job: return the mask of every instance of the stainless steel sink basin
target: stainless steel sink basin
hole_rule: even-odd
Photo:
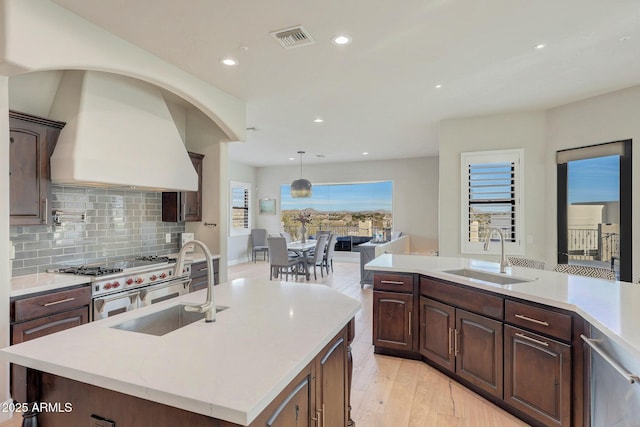
[[[183,304],[179,304],[169,308],[120,323],[116,325],[112,326],[112,328],[152,335],[161,336],[181,328],[204,318],[205,313],[191,312],[186,311]],[[217,306],[216,312],[223,311],[229,307]]]
[[[508,275],[500,274],[500,275],[477,270],[469,269],[458,269],[456,270],[452,270],[444,271],[445,273],[452,274],[460,276],[485,282],[488,282],[501,285],[505,285],[528,282],[533,280],[527,279],[518,278]]]

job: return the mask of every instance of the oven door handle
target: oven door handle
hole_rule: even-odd
[[[183,285],[183,289],[187,289],[192,279],[188,277],[186,277],[180,280],[173,280],[166,282],[163,284],[158,284],[149,286],[139,291],[141,300],[145,300],[148,292],[155,291],[166,288],[173,287],[179,285]]]
[[[99,298],[95,299],[94,303],[96,308],[99,313],[102,313],[105,305],[109,302],[127,297],[130,299],[131,304],[134,304],[140,293],[140,292],[136,291],[134,292],[128,293],[124,295],[120,294],[114,295],[113,297]]]

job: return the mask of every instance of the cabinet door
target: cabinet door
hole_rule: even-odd
[[[313,394],[311,373],[295,380],[288,386],[287,392],[272,405],[275,409],[268,416],[263,424],[261,420],[256,420],[251,426],[263,425],[269,427],[288,427],[292,426],[301,427],[311,427],[311,415],[313,400]]]
[[[505,379],[504,398],[507,403],[547,425],[552,426],[571,426],[571,350],[570,346],[524,330],[506,325],[505,330]]]
[[[87,323],[89,318],[89,310],[87,306],[61,313],[55,314],[41,318],[14,324],[11,328],[11,343],[12,345],[24,342]],[[27,379],[26,372],[26,368],[11,363],[11,375],[10,386],[12,398],[20,402],[27,402],[26,387]]]
[[[503,323],[462,310],[456,309],[456,330],[457,340],[456,371],[459,376],[497,397],[502,398],[503,394]]]
[[[191,191],[182,193],[182,197],[184,197],[184,210],[185,208],[184,217],[185,221],[201,221],[202,215],[202,174],[203,156],[195,153],[189,153],[193,165],[198,175],[198,191]]]
[[[29,124],[29,128],[20,120],[11,119],[10,142],[10,172],[9,177],[10,185],[10,225],[26,225],[43,224],[47,222],[48,163],[46,144],[46,129],[40,125]]]
[[[317,360],[316,375],[316,406],[320,411],[322,419],[320,425],[327,426],[345,426],[347,423],[347,410],[348,406],[347,397],[347,359],[346,338],[344,334],[331,341],[319,355]]]
[[[455,309],[449,305],[443,304],[425,297],[420,297],[420,326],[419,351],[424,356],[443,367],[453,372],[455,368],[454,345],[455,319]]]
[[[413,351],[412,313],[413,295],[407,294],[388,292],[374,291],[373,300],[373,342],[374,346],[386,348]]]

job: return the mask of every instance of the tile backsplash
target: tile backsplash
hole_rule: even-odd
[[[52,185],[51,190],[51,211],[63,211],[73,213],[86,212],[86,218],[84,222],[74,217],[59,225],[52,225],[51,216],[49,225],[10,226],[10,238],[15,245],[15,257],[13,261],[12,276],[18,276],[42,272],[65,265],[72,265],[119,260],[140,255],[164,255],[177,252],[179,248],[179,234],[185,231],[184,223],[166,223],[161,221],[161,192],[127,191],[88,187],[62,186]],[[165,237],[168,232],[171,236],[171,243],[165,243]]]

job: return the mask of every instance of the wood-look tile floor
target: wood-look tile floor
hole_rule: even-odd
[[[310,282],[324,284],[360,301],[363,307],[356,316],[356,337],[352,345],[353,363],[352,402],[352,417],[358,427],[519,427],[528,425],[422,362],[374,354],[372,344],[372,290],[370,286],[360,287],[360,264],[335,262],[333,273],[321,277],[318,270],[318,280],[314,280],[312,273]],[[269,279],[268,262],[259,261],[231,266],[228,272],[229,280],[237,278],[252,278]],[[20,427],[20,418],[0,424],[0,427]],[[289,281],[306,282],[302,278]]]

